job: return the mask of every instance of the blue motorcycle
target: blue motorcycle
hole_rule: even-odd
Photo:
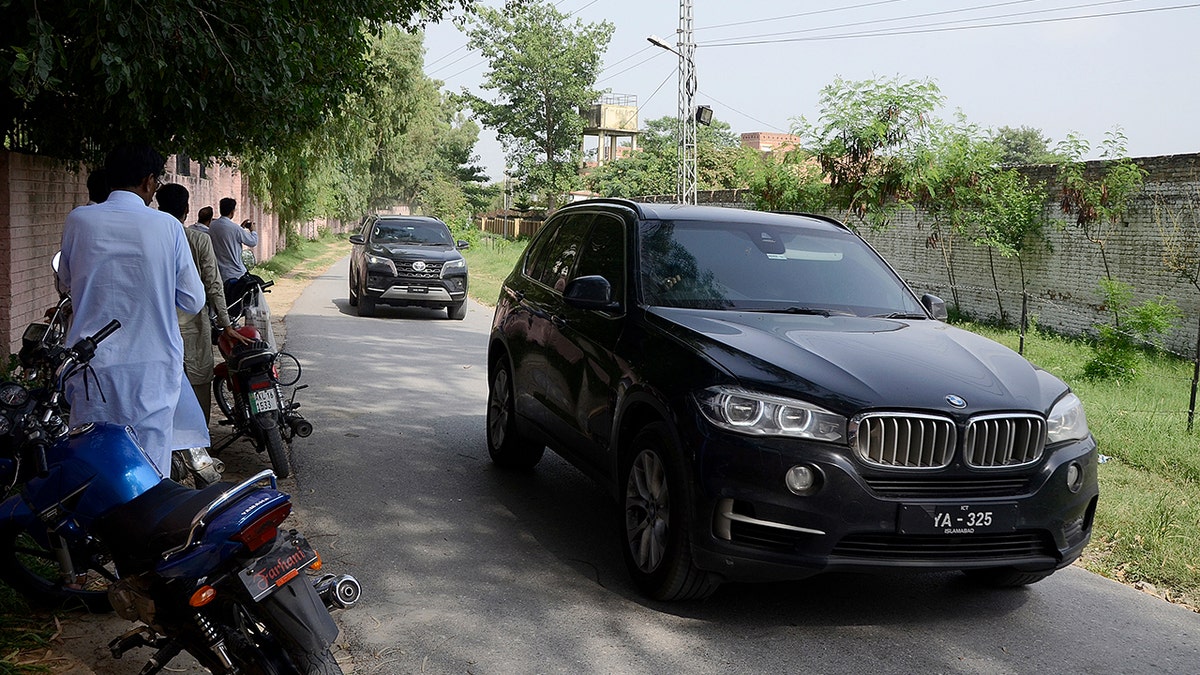
[[[98,344],[120,327],[115,320],[98,332],[54,353],[54,383],[30,389],[20,382],[0,383],[0,478],[10,489],[19,484],[21,490],[0,504],[0,578],[35,602],[77,601],[93,611],[115,610],[121,617],[141,623],[109,643],[115,659],[134,648],[147,647],[157,650],[140,673],[158,673],[184,650],[215,674],[341,674],[329,648],[339,631],[329,611],[354,605],[360,596],[360,587],[350,575],[309,575],[322,567],[320,557],[299,531],[281,527],[291,511],[290,496],[277,489],[274,474],[268,469],[239,484],[219,483],[197,491],[162,478],[127,427],[103,423],[88,423],[69,430],[59,414],[63,383],[86,370]]]

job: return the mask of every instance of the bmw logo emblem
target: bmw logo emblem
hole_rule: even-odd
[[[423,261],[415,261],[412,267],[414,271],[420,272],[426,270],[426,263]]]
[[[965,408],[967,404],[966,400],[959,396],[953,394],[945,396],[945,400],[953,407],[959,409]]]

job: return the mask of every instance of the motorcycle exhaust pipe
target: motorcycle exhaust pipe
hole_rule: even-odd
[[[361,597],[361,586],[353,576],[346,574],[341,575],[325,574],[314,583],[314,588],[328,609],[347,609],[356,605]]]
[[[288,423],[295,435],[303,438],[310,436],[313,431],[313,425],[303,418],[296,417],[288,420]]]

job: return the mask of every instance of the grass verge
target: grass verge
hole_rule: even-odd
[[[527,245],[527,240],[512,241],[493,237],[481,237],[468,249],[462,252],[467,261],[470,274],[469,293],[476,300],[490,307],[494,307],[497,301],[502,283],[512,271],[517,260]]]

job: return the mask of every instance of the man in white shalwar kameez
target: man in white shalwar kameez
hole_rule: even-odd
[[[103,421],[132,426],[139,442],[162,475],[169,476],[172,449],[209,446],[208,432],[192,389],[185,380],[182,343],[176,310],[195,315],[205,307],[205,292],[180,225],[173,217],[148,206],[159,185],[165,159],[147,146],[123,146],[110,153],[104,165],[113,190],[104,203],[76,208],[66,218],[58,277],[71,292],[74,315],[68,338],[70,344],[99,330],[115,317],[122,327],[99,345],[91,364],[96,377],[79,374],[66,383],[72,425]]]

